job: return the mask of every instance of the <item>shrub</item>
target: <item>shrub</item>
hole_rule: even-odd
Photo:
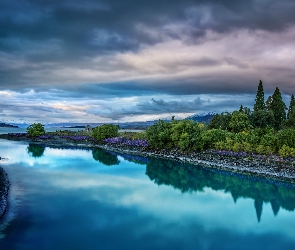
[[[29,136],[33,137],[37,137],[45,134],[45,132],[44,125],[43,125],[40,123],[35,123],[33,124],[32,124],[26,129]]]
[[[273,153],[273,151],[271,147],[270,146],[258,145],[256,149],[256,151],[258,154],[269,155]]]
[[[230,121],[229,126],[234,133],[237,133],[245,130],[249,130],[252,127],[249,120],[248,116],[244,112],[234,111],[232,114],[231,120]]]
[[[233,150],[234,142],[234,140],[229,137],[227,137],[224,145],[224,149],[229,150]]]
[[[215,147],[218,142],[224,142],[226,141],[226,137],[231,133],[221,129],[209,129],[211,130],[207,130],[203,131],[201,135],[203,143],[205,148],[209,148],[211,149]],[[217,144],[220,145],[222,144]]]
[[[166,122],[162,120],[160,120],[146,130],[146,135],[148,140],[151,147],[156,148],[170,148],[173,146],[173,142],[171,136],[171,124],[170,122]]]
[[[276,134],[272,133],[268,133],[264,135],[263,135],[260,142],[260,145],[266,146],[270,147],[273,152],[276,152],[278,147],[278,142]]]
[[[279,151],[279,155],[283,157],[288,157],[290,156],[295,157],[295,148],[289,147],[290,146],[283,145],[280,149]]]
[[[117,137],[118,135],[118,131],[119,127],[118,125],[108,124],[104,124],[98,127],[95,127],[92,132],[93,136],[96,140],[101,141],[105,139],[113,137]]]
[[[233,151],[236,152],[242,152],[243,150],[243,144],[238,142],[235,142],[232,148]]]
[[[295,148],[295,129],[282,129],[284,130],[280,130],[277,135],[278,137],[278,141],[279,147],[282,147],[284,145],[294,148]]]
[[[203,145],[201,141],[201,133],[205,128],[203,124],[200,124],[191,120],[185,120],[178,122],[174,121],[172,122],[171,133],[171,137],[173,142],[175,146],[178,146],[182,151],[186,150],[197,149],[199,150],[203,148]]]

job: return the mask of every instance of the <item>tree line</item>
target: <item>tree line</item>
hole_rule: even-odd
[[[277,153],[284,157],[290,156],[295,157],[295,103],[294,94],[291,98],[288,109],[283,101],[279,88],[277,87],[272,95],[265,101],[262,81],[260,81],[258,87],[253,111],[249,108],[240,106],[239,110],[215,115],[208,125],[190,120],[185,120],[179,121],[172,118],[171,122],[167,122],[160,120],[146,130],[146,135],[151,147],[156,148],[171,148],[176,147],[183,151],[191,151],[195,150],[200,151],[208,149],[229,150],[239,152],[255,153],[267,155]]]

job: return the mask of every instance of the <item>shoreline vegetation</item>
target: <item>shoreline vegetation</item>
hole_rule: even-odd
[[[206,167],[243,174],[250,176],[267,178],[295,183],[295,168],[294,159],[290,157],[284,158],[277,155],[261,155],[254,153],[237,152],[226,150],[217,150],[209,149],[202,151],[183,151],[178,148],[163,149],[153,148],[148,145],[146,140],[136,139],[136,132],[121,133],[120,137],[106,139],[102,141],[96,141],[93,137],[85,135],[76,135],[80,132],[65,131],[56,133],[69,133],[72,135],[57,135],[54,131],[38,137],[30,137],[27,133],[5,134],[1,134],[0,138],[9,140],[20,141],[25,141],[32,145],[36,144],[43,148],[47,147],[58,148],[74,148],[92,149],[99,148],[104,150],[133,155],[148,157],[154,157],[159,158]],[[43,155],[36,152],[35,155],[38,156]]]

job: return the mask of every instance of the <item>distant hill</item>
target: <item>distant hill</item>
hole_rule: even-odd
[[[214,112],[211,112],[207,113],[195,114],[184,119],[189,120],[191,120],[199,122],[206,122],[204,123],[209,124],[214,115],[216,115],[216,113]]]
[[[14,128],[18,128],[18,126],[14,125],[12,125],[4,123],[0,123],[0,127],[7,127]]]

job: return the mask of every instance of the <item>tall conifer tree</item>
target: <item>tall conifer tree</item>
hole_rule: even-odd
[[[260,79],[256,96],[253,113],[251,113],[250,118],[250,120],[253,126],[256,127],[262,128],[269,127],[273,127],[273,119],[274,121],[273,113],[268,111],[266,107],[266,105],[264,101],[264,92],[262,82]]]
[[[293,94],[292,94],[289,107],[287,115],[287,119],[289,119],[290,115],[294,110],[295,112],[295,99]]]
[[[286,106],[284,102],[283,103],[282,97],[280,91],[278,87],[277,86],[272,96],[272,101],[270,104],[270,108],[273,112],[275,121],[274,122],[274,126],[276,130],[280,129],[286,120],[286,110],[285,112]]]
[[[286,124],[289,128],[290,127],[294,128],[295,126],[295,99],[293,94],[291,97],[291,99],[287,115],[287,120]]]
[[[269,111],[271,110],[270,106],[272,101],[272,96],[269,96],[265,104],[266,110]]]
[[[264,96],[264,92],[263,87],[261,79],[258,86],[258,88],[255,101],[256,101],[254,105],[254,111],[263,110],[265,110]]]

